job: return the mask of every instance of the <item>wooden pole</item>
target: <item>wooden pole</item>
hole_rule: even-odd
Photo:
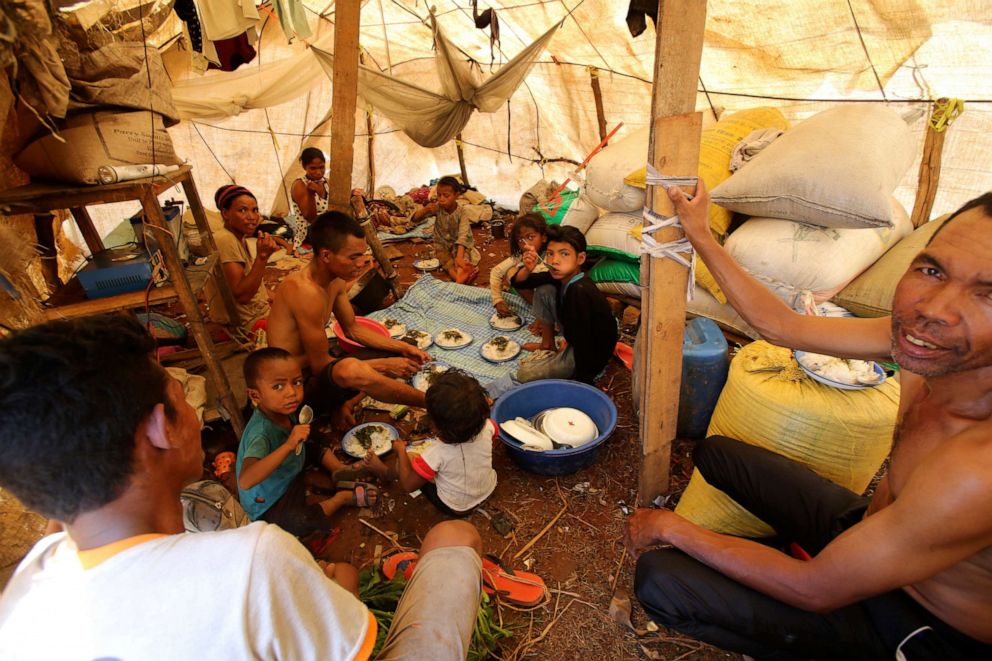
[[[467,187],[470,185],[467,174],[466,164],[463,149],[462,135],[459,131],[456,135],[455,143],[463,185]]]
[[[607,133],[607,126],[601,89],[599,79],[599,70],[591,65],[588,69],[590,74],[590,81],[594,98],[600,139],[605,140]]]
[[[232,427],[239,438],[244,429],[244,421],[224,370],[215,351],[215,346],[206,327],[206,322],[201,312],[196,298],[181,264],[177,246],[168,234],[168,228],[159,202],[151,186],[141,186],[140,199],[147,223],[157,231],[156,237],[171,282],[176,292],[180,305],[187,316],[189,327],[199,349],[208,372],[208,378],[219,400],[220,404],[229,414]]]
[[[939,121],[939,117],[947,112],[948,99],[938,99],[933,103],[927,129],[918,178],[918,187],[910,220],[915,228],[928,222],[939,183],[942,157],[942,151],[947,128],[954,117],[949,117],[943,122]]]
[[[642,259],[642,282],[646,287],[642,294],[642,329],[646,342],[641,342],[640,433],[642,440],[642,461],[638,495],[640,504],[647,504],[669,490],[671,442],[675,437],[681,376],[681,365],[685,315],[685,298],[688,270],[674,260],[653,257]],[[659,173],[674,176],[695,176],[697,172],[702,118],[700,113],[694,112],[706,16],[706,0],[660,0],[659,5],[652,104],[652,120],[648,154]],[[666,216],[675,215],[671,204],[662,187],[651,187],[650,200],[653,210]],[[656,241],[663,243],[683,237],[681,229],[669,228],[655,232]]]
[[[376,179],[375,172],[374,137],[374,131],[371,107],[366,107],[367,148],[368,172],[366,190],[369,198],[373,198],[375,193],[375,183]],[[365,54],[363,50],[360,54],[360,63],[365,65]]]
[[[350,209],[350,193],[352,189],[352,175],[354,156],[355,122],[359,52],[359,36],[361,3],[357,0],[343,0],[336,3],[334,34],[334,64],[332,80],[332,108],[329,186],[329,207],[346,212]]]

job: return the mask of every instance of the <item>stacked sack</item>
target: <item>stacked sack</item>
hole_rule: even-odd
[[[608,146],[590,161],[586,178],[586,194],[591,202],[607,211],[590,228],[586,235],[591,253],[604,257],[589,271],[589,276],[606,293],[640,297],[639,269],[642,217],[646,196],[645,176],[649,129],[643,128]],[[785,130],[789,124],[777,109],[755,108],[731,114],[703,130],[701,136],[698,175],[710,190],[731,176],[730,163],[732,153],[738,142],[754,131],[771,128]],[[712,233],[721,241],[725,238],[731,219],[730,211],[714,206],[710,209],[710,225]],[[721,302],[727,302],[703,263],[696,260],[696,282]]]
[[[712,416],[707,435],[722,435],[770,450],[808,467],[819,475],[857,493],[864,491],[889,452],[899,404],[899,385],[891,378],[881,385],[860,390],[842,390],[816,382],[800,369],[790,350],[759,341],[746,345],[733,359],[726,384]],[[698,525],[721,533],[754,538],[774,535],[773,529],[750,513],[724,493],[709,485],[695,469],[675,511]]]
[[[726,248],[739,264],[793,308],[802,309],[831,299],[913,230],[908,214],[891,195],[912,162],[914,142],[908,126],[895,112],[884,107],[848,105],[829,109],[809,118],[778,138],[727,180],[712,190],[713,205],[752,216],[726,238]],[[726,328],[755,338],[754,333],[728,304],[700,291],[686,307],[689,313],[712,318]]]

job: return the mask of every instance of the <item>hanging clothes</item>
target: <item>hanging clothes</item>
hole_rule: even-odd
[[[272,0],[272,7],[279,20],[282,29],[290,43],[296,38],[305,39],[313,35],[307,19],[306,11],[301,0]]]
[[[210,40],[216,42],[235,38],[244,33],[250,28],[255,27],[260,17],[256,8],[254,0],[196,0],[196,4],[199,14],[204,36]]]
[[[233,71],[242,65],[252,61],[257,54],[251,43],[249,31],[235,37],[206,43],[212,46],[217,62],[211,62],[208,68],[229,72]],[[206,52],[207,60],[213,60]]]

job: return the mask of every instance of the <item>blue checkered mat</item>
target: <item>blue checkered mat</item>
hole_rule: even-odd
[[[413,238],[429,238],[433,236],[433,229],[436,218],[432,218],[425,222],[415,227],[409,232],[402,234],[396,234],[385,232],[378,232],[378,237],[381,243],[402,241]]]
[[[524,327],[514,332],[498,331],[488,324],[494,312],[489,289],[441,281],[430,275],[424,275],[408,290],[400,301],[385,309],[367,315],[379,321],[392,318],[406,325],[409,330],[421,330],[434,335],[447,328],[457,328],[472,335],[472,343],[459,350],[446,350],[433,345],[426,351],[434,358],[472,374],[484,385],[490,381],[516,371],[519,359],[527,354],[522,352],[512,361],[496,364],[487,361],[481,357],[480,347],[495,335],[506,335],[520,344],[538,340],[526,328],[534,320],[528,302],[512,292],[504,293],[504,301],[524,320]]]

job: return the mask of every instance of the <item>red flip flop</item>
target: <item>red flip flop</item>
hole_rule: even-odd
[[[408,581],[411,577],[418,558],[418,553],[411,551],[409,552],[401,552],[388,556],[384,561],[381,569],[383,574],[388,580],[392,580],[398,573],[403,575]]]
[[[617,342],[614,350],[614,354],[628,369],[632,369],[633,361],[633,348],[630,346],[622,342]]]
[[[487,554],[483,559],[483,582],[488,594],[495,593],[500,599],[512,605],[524,607],[533,607],[543,602],[548,594],[544,580],[535,574],[509,568],[496,556]]]

